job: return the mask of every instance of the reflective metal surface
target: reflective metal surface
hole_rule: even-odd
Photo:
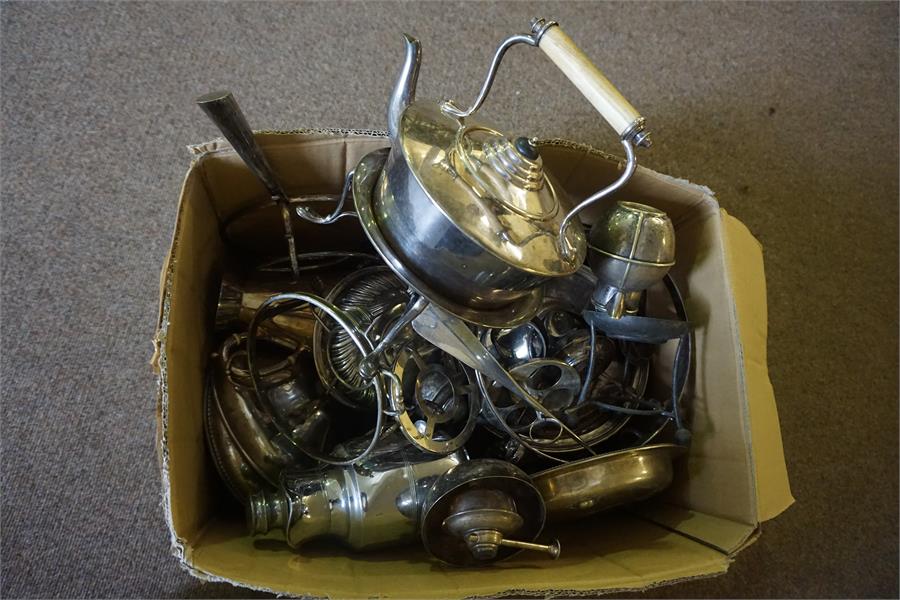
[[[399,132],[402,157],[392,153],[385,170],[386,181],[376,189],[375,207],[379,225],[390,243],[402,254],[410,258],[420,248],[440,252],[444,262],[452,262],[460,281],[490,282],[515,291],[539,283],[543,278],[571,274],[581,266],[586,253],[586,238],[578,222],[566,231],[566,243],[577,250],[570,256],[560,256],[558,238],[560,226],[571,206],[563,190],[551,175],[544,170],[541,157],[534,148],[525,151],[502,134],[470,117],[463,121],[445,115],[435,103],[417,102],[410,105],[403,114]],[[449,226],[440,238],[423,234],[421,221]],[[483,301],[494,305],[505,299],[498,295],[497,302],[488,297]],[[481,273],[471,270],[480,266],[486,269]]]
[[[272,487],[271,483],[250,463],[233,440],[229,431],[223,420],[215,399],[212,380],[208,376],[204,401],[204,429],[211,457],[221,478],[232,495],[244,504],[251,495]]]
[[[546,521],[576,518],[653,495],[672,481],[672,461],[690,443],[690,433],[680,408],[693,360],[693,341],[682,296],[667,271],[674,261],[674,228],[665,213],[644,205],[619,201],[593,226],[589,246],[579,214],[623,187],[636,170],[635,145],[650,145],[642,117],[553,20],[533,19],[530,32],[509,36],[495,51],[484,82],[471,106],[415,100],[422,46],[406,35],[403,62],[386,111],[391,146],[368,154],[344,177],[341,193],[288,198],[230,92],[211,94],[197,100],[267,190],[268,198],[225,214],[219,230],[227,249],[214,333],[221,348],[210,363],[203,419],[211,457],[228,489],[246,505],[246,521],[255,535],[278,529],[295,549],[314,539],[330,538],[358,551],[420,540],[433,558],[452,565],[483,565],[529,549],[557,559],[561,546],[537,540]],[[485,103],[505,53],[517,43],[539,48],[615,129],[626,155],[617,179],[585,199],[574,202],[547,170],[537,139],[504,135],[473,116]],[[354,227],[338,227],[334,239],[307,228],[309,254],[295,252],[292,217],[325,226],[347,216],[354,216],[379,256],[363,254],[365,240]],[[649,371],[659,365],[658,345],[677,338],[668,399],[658,400],[659,385],[648,393]],[[654,318],[655,297],[645,289],[662,278],[679,319]],[[281,214],[289,252],[248,260],[255,252],[267,252],[275,211]],[[673,429],[676,444],[646,445],[664,430]],[[333,172],[315,173],[317,188]],[[345,210],[351,192],[356,212]],[[536,474],[535,484],[516,464]]]
[[[560,545],[558,541],[548,545],[511,539],[523,527],[524,519],[516,510],[515,500],[503,491],[491,489],[472,489],[458,494],[452,499],[448,515],[441,524],[445,532],[456,538],[464,540],[475,561],[483,562],[496,560],[500,547],[507,547],[545,552],[555,559],[559,557]]]
[[[409,542],[417,539],[424,496],[437,478],[464,459],[462,453],[436,458],[392,441],[387,448],[379,447],[363,462],[353,467],[289,471],[284,474],[282,487],[278,491],[256,494],[251,498],[247,512],[248,524],[252,534],[262,534],[275,529],[283,531],[287,544],[296,548],[311,540],[324,537],[335,539],[355,550],[366,550]],[[358,453],[357,447],[347,452]]]
[[[205,419],[206,432],[217,468],[231,490],[239,500],[246,501],[247,496],[267,485],[276,486],[282,470],[299,459],[292,446],[273,424],[271,416],[261,412],[252,398],[253,390],[244,380],[239,366],[235,365],[235,359],[241,356],[235,352],[246,336],[232,336],[226,340],[220,351],[212,356],[209,367]],[[264,394],[271,394],[285,423],[285,430],[290,431],[293,425],[300,426],[306,423],[308,427],[298,431],[297,435],[306,435],[306,443],[320,444],[328,427],[328,416],[319,412],[319,405],[302,383],[293,378],[298,374],[286,358],[287,352],[277,356],[277,361],[265,370]],[[237,368],[236,377],[231,371]]]
[[[285,238],[294,276],[298,278],[300,272],[296,257],[296,245],[287,194],[285,192],[262,150],[256,141],[251,128],[233,95],[227,91],[216,91],[200,97],[195,101],[219,129],[250,170],[267,190],[271,200],[278,204],[281,211]]]
[[[411,288],[445,310],[467,322],[488,327],[512,327],[527,321],[532,318],[539,308],[543,294],[541,288],[533,289],[516,301],[499,308],[488,309],[474,308],[456,301],[438,291],[428,280],[422,278],[405,263],[394,251],[382,234],[376,221],[372,205],[372,198],[375,186],[379,179],[389,150],[383,149],[371,153],[362,159],[354,171],[353,191],[357,212],[365,233],[378,253],[395,273]]]
[[[473,375],[453,358],[435,347],[420,342],[406,345],[398,354],[393,366],[393,373],[397,385],[393,386],[391,395],[392,405],[402,432],[413,445],[422,450],[439,454],[445,454],[456,451],[466,443],[474,430],[481,407],[481,398]]]
[[[215,330],[219,332],[232,332],[248,325],[259,306],[276,291],[272,290],[247,290],[225,279],[221,284],[215,317]],[[266,325],[264,329],[265,333],[277,336],[289,337],[299,342],[306,342],[312,338],[315,322],[313,312],[306,310],[299,310],[284,314]]]
[[[452,116],[463,118],[467,117],[479,110],[486,99],[494,82],[500,64],[507,51],[513,46],[519,44],[537,45],[540,35],[525,35],[517,34],[506,39],[496,49],[483,84],[476,99],[468,109],[461,110],[453,100],[447,100],[441,107],[443,111]]]
[[[283,312],[293,310],[300,306],[310,305],[334,322],[336,326],[344,330],[362,355],[370,353],[373,348],[372,342],[368,339],[353,316],[324,299],[313,294],[303,293],[283,293],[272,296],[263,303],[257,311],[249,327],[247,334],[247,361],[249,374],[261,409],[271,414],[273,410],[268,398],[262,391],[263,382],[257,359],[256,337],[261,324]],[[291,432],[285,429],[280,420],[274,420],[275,425],[294,445],[297,450],[318,461],[329,465],[342,466],[354,464],[364,459],[375,447],[382,430],[385,405],[385,393],[383,377],[379,375],[371,378],[370,384],[375,391],[374,413],[375,417],[372,436],[368,446],[357,455],[350,458],[339,458],[325,454],[317,447],[306,444],[301,440],[291,437]]]
[[[532,476],[532,481],[541,494],[545,502],[549,520],[556,522],[581,518],[622,505],[643,500],[660,492],[671,484],[673,476],[673,460],[686,451],[682,446],[671,444],[660,444],[619,451],[590,458],[546,470]]]
[[[405,285],[386,266],[374,266],[361,269],[349,274],[336,285],[327,296],[326,300],[342,310],[353,312],[357,325],[373,343],[377,342],[394,321],[400,317],[410,299],[410,295]],[[338,327],[330,327],[327,319],[320,318],[315,323],[313,337],[313,353],[317,371],[322,382],[334,397],[349,407],[370,410],[375,400],[375,390],[359,371],[364,355],[355,344],[348,331]]]
[[[568,275],[579,268],[586,254],[586,239],[578,222],[567,228],[560,227],[570,206],[561,189],[545,171],[539,154],[526,138],[512,143],[506,136],[467,117],[465,121],[442,111],[438,103],[414,102],[421,53],[419,41],[406,35],[405,59],[389,103],[388,118],[392,150],[371,199],[373,222],[404,266],[429,283],[440,295],[462,305],[478,309],[498,308],[524,298],[548,277]]]
[[[542,327],[538,322],[531,321],[515,328],[493,329],[486,329],[482,335],[482,340],[488,350],[498,358],[504,366],[510,368],[547,355],[548,343]]]
[[[595,222],[590,235],[590,263],[598,279],[598,289],[594,296],[595,305],[602,307],[614,318],[620,317],[624,311],[627,293],[640,292],[663,279],[675,261],[675,232],[671,221],[666,213],[650,206],[631,202],[620,201],[610,208]]]
[[[552,412],[545,407],[540,400],[525,390],[483,345],[475,334],[460,320],[436,307],[431,305],[412,322],[416,332],[428,341],[456,358],[479,373],[486,375],[511,392],[532,409],[538,413],[545,415],[547,419],[555,419]],[[587,451],[593,453],[590,449],[568,425],[557,420],[558,426],[561,431]]]
[[[597,192],[581,202],[568,213],[560,226],[559,237],[563,244],[567,238],[562,234],[574,223],[578,222],[576,218],[578,214],[589,206],[598,202],[602,199],[607,197],[624,186],[632,176],[636,168],[636,160],[633,148],[631,144],[628,140],[622,139],[621,143],[626,153],[626,163],[622,173],[613,183]],[[564,244],[563,249],[564,253],[571,254],[576,251],[570,246]]]
[[[462,463],[440,477],[429,492],[425,500],[421,530],[422,541],[429,553],[441,561],[455,565],[470,565],[509,558],[524,549],[518,545],[504,545],[499,542],[509,534],[527,543],[533,542],[542,531],[545,519],[545,510],[543,500],[524,472],[507,462],[489,459],[479,459]],[[468,524],[458,523],[467,510],[498,509],[504,513],[469,515]],[[488,497],[472,497],[470,493],[488,491]],[[552,551],[549,547],[537,545],[535,549]],[[480,534],[474,541],[468,536],[472,533]]]
[[[485,422],[496,433],[513,437],[514,441],[527,443],[531,448],[562,458],[560,454],[581,450],[583,446],[568,436],[562,436],[558,422],[566,423],[585,443],[593,446],[607,440],[623,427],[631,416],[599,407],[595,402],[601,399],[608,403],[616,403],[625,398],[643,395],[649,374],[648,363],[627,367],[614,342],[604,335],[595,336],[593,373],[588,370],[591,345],[589,328],[580,311],[589,304],[589,298],[596,281],[592,273],[585,267],[572,276],[552,280],[546,287],[546,294],[537,318],[547,341],[547,360],[527,362],[511,369],[510,374],[530,393],[541,397],[542,405],[553,411],[554,421],[509,394],[505,385],[494,381],[483,371],[476,372],[476,378],[485,400],[483,414]],[[554,364],[560,366],[555,371],[556,385],[549,385],[544,381],[545,392],[537,392],[532,377],[549,374]],[[494,331],[484,330],[481,334],[482,340],[488,340]],[[632,403],[625,399],[624,405],[629,407]]]
[[[579,394],[588,357],[589,339],[575,340],[578,347],[560,355],[567,360],[549,360],[535,361],[515,367],[510,372],[530,393],[540,395],[542,404],[553,413],[541,413],[520,402],[505,389],[481,373],[475,375],[485,401],[484,417],[486,425],[500,434],[514,433],[517,441],[524,441],[534,449],[556,456],[581,450],[584,444],[592,446],[602,443],[617,433],[629,421],[630,415],[605,410],[594,403],[598,399],[621,403],[620,396],[643,395],[649,373],[648,365],[643,364],[627,371],[619,362],[605,361],[606,369],[598,369],[585,402],[580,401]],[[558,379],[556,384],[536,392],[532,388],[542,385],[541,378],[548,376]],[[562,434],[559,423],[566,423],[578,436],[582,443]],[[598,353],[605,353],[604,348],[598,340]],[[550,369],[558,365],[558,376]],[[631,406],[626,398],[624,406]]]
[[[551,412],[548,416],[557,415],[573,406],[578,400],[578,395],[581,388],[581,379],[575,368],[562,361],[554,359],[536,359],[516,366],[510,370],[510,375],[515,378],[528,393],[539,400],[543,406]],[[558,419],[546,419],[544,415],[534,413],[531,408],[515,402],[500,404],[494,402],[497,413],[509,424],[526,425],[528,438],[536,442],[552,443],[563,437]]]

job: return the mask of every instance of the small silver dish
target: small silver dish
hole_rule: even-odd
[[[646,499],[662,491],[670,485],[673,479],[673,460],[685,453],[685,447],[673,444],[660,444],[623,450],[573,462],[532,474],[532,481],[543,497],[547,511],[548,521],[560,522],[578,519],[612,508]]]

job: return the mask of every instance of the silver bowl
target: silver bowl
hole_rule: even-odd
[[[532,481],[543,497],[550,521],[557,522],[579,519],[612,508],[646,499],[660,492],[670,485],[673,479],[673,460],[685,452],[685,447],[673,444],[659,444],[623,450],[573,462],[532,475]]]

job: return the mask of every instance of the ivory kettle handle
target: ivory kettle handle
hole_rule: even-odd
[[[618,134],[622,138],[629,136],[639,127],[643,120],[640,114],[591,61],[559,25],[554,23],[547,27],[539,38],[538,46],[547,56],[568,78],[588,100]]]

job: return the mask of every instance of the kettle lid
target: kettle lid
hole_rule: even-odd
[[[413,102],[403,111],[394,141],[394,152],[401,151],[409,169],[435,206],[465,234],[495,256],[524,271],[543,276],[563,276],[576,272],[583,262],[586,252],[585,234],[577,218],[565,229],[565,245],[574,251],[562,252],[559,237],[560,226],[571,207],[564,191],[544,167],[539,151],[531,140],[521,137],[514,140],[470,117],[461,118],[445,113],[438,104],[431,102]]]

